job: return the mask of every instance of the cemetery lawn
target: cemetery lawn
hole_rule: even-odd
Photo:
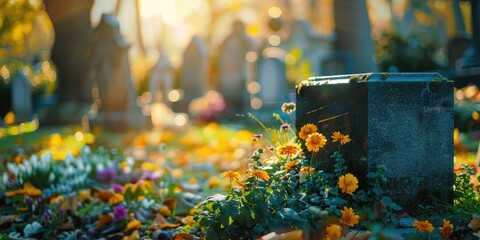
[[[34,132],[0,138],[0,153],[2,180],[0,192],[0,239],[257,239],[299,239],[302,235],[306,239],[341,239],[363,239],[374,237],[423,239],[460,238],[480,234],[480,197],[478,191],[478,180],[472,154],[458,154],[456,158],[455,205],[442,204],[419,206],[417,212],[407,212],[381,191],[387,169],[380,165],[368,178],[367,188],[361,189],[357,176],[350,174],[341,150],[351,142],[348,134],[339,132],[325,135],[313,126],[296,129],[291,123],[291,115],[296,105],[284,104],[282,109],[285,115],[274,115],[274,121],[259,129],[240,125],[210,123],[160,131],[113,133],[97,128],[87,131],[75,126],[60,128],[44,128]],[[334,171],[330,172],[319,171],[305,153],[320,154],[326,145],[334,145],[336,151],[330,154],[335,161]]]

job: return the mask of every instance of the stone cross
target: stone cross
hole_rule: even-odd
[[[338,143],[332,143],[330,137],[335,130],[350,135],[352,142],[342,146],[350,172],[358,177],[361,187],[366,188],[366,174],[374,169],[377,164],[384,164],[387,168],[388,183],[384,188],[385,192],[406,209],[416,208],[419,203],[424,204],[432,203],[430,196],[437,197],[439,201],[452,202],[453,196],[453,109],[454,105],[452,81],[448,81],[436,73],[373,73],[361,75],[346,75],[310,78],[297,87],[297,98],[296,125],[297,129],[308,123],[316,124],[320,132],[329,139],[328,147],[318,156],[322,158],[318,167],[330,169],[334,165],[328,157],[338,147]]]
[[[16,118],[17,123],[24,122],[30,119],[33,113],[32,98],[31,86],[29,80],[21,70],[14,73],[12,77],[12,108]]]

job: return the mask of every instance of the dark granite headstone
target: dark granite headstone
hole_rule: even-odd
[[[454,104],[453,93],[453,82],[447,80],[435,73],[373,73],[361,75],[349,75],[311,78],[297,87],[297,108],[296,125],[297,129],[308,123],[314,123],[330,142],[326,150],[317,155],[321,160],[318,167],[324,169],[332,168],[334,163],[328,157],[338,146],[331,143],[330,137],[335,130],[350,135],[352,142],[343,146],[349,171],[359,178],[361,188],[366,188],[366,174],[375,169],[376,164],[384,164],[387,168],[388,183],[383,190],[406,209],[414,209],[420,203],[429,203],[432,196],[450,203],[453,196],[453,108]]]

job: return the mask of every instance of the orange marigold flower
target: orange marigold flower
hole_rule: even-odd
[[[442,236],[442,240],[450,239],[449,237],[453,231],[454,226],[450,221],[443,219],[443,227],[440,227],[440,233]]]
[[[270,177],[266,171],[254,169],[249,172],[250,175],[256,177],[258,179],[262,180],[266,182],[269,181]]]
[[[320,148],[323,148],[327,142],[327,139],[321,134],[316,132],[311,134],[307,137],[305,144],[309,152],[310,151],[318,152]]]
[[[413,222],[413,226],[419,231],[422,232],[427,231],[431,233],[433,232],[433,225],[427,220],[423,221],[419,221],[417,220]]]
[[[297,143],[287,143],[277,147],[276,150],[277,154],[283,157],[291,157],[295,156],[301,152],[301,146]]]
[[[16,196],[17,192],[18,191],[7,191],[5,194],[6,197],[12,197]]]
[[[301,139],[306,140],[310,134],[317,132],[318,129],[316,125],[309,123],[307,124],[306,124],[300,129],[299,136]]]
[[[63,202],[64,199],[62,195],[57,195],[59,196],[51,197],[50,196],[49,202],[50,204],[54,204]]]
[[[298,161],[290,161],[285,164],[285,168],[286,172],[290,172],[298,163]]]
[[[342,228],[338,225],[337,224],[333,224],[329,226],[328,226],[325,231],[326,233],[326,239],[329,240],[338,240],[340,239],[342,234],[341,233]]]
[[[300,169],[300,173],[307,172],[310,174],[314,174],[315,172],[315,168],[306,166],[304,166]]]
[[[224,172],[221,174],[221,178],[222,177],[226,178],[230,180],[230,182],[235,181],[239,181],[240,175],[238,172],[234,171],[226,171],[228,172]]]
[[[96,226],[97,229],[108,224],[113,221],[113,216],[110,214],[101,214],[103,215],[99,215],[98,218],[99,221]]]
[[[349,135],[345,135],[340,133],[340,132],[337,131],[332,133],[334,134],[331,136],[332,140],[332,142],[335,142],[340,141],[340,144],[343,145],[351,141],[351,138],[350,140]]]
[[[352,194],[355,192],[358,187],[358,179],[352,174],[348,173],[344,175],[342,175],[339,179],[338,184],[343,193]]]
[[[344,210],[341,210],[342,217],[341,218],[340,223],[352,227],[357,224],[359,223],[359,216],[355,214],[354,210],[351,208],[344,207]]]
[[[132,220],[134,221],[130,221],[127,225],[125,229],[126,232],[134,231],[137,230],[143,226],[139,220]]]

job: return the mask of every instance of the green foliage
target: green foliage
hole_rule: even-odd
[[[333,221],[339,221],[342,216],[341,210],[345,207],[353,207],[358,212],[364,212],[363,206],[368,205],[372,211],[372,221],[388,223],[396,220],[396,211],[402,209],[389,198],[384,196],[380,186],[387,181],[384,175],[386,168],[380,165],[368,176],[371,189],[358,191],[351,195],[341,192],[338,185],[339,177],[349,172],[341,151],[334,152],[330,158],[335,160],[334,171],[330,173],[318,170],[310,172],[311,161],[302,154],[291,156],[274,155],[275,161],[268,161],[266,155],[272,155],[261,147],[251,155],[252,162],[250,171],[262,170],[269,174],[268,182],[259,177],[248,175],[243,185],[239,183],[240,187],[233,187],[228,190],[226,195],[217,194],[208,198],[203,202],[195,219],[198,226],[205,234],[207,239],[254,239],[273,231],[288,229],[302,229],[307,235],[322,230]],[[288,131],[282,132],[275,129],[268,129],[261,123],[270,138],[264,140],[277,148],[287,143],[296,142],[303,145],[303,141],[289,135]],[[383,204],[382,211],[386,217],[380,217],[373,212],[374,204],[379,202]],[[285,165],[296,161],[295,164],[287,169]],[[279,119],[281,123],[286,124],[283,120]]]

